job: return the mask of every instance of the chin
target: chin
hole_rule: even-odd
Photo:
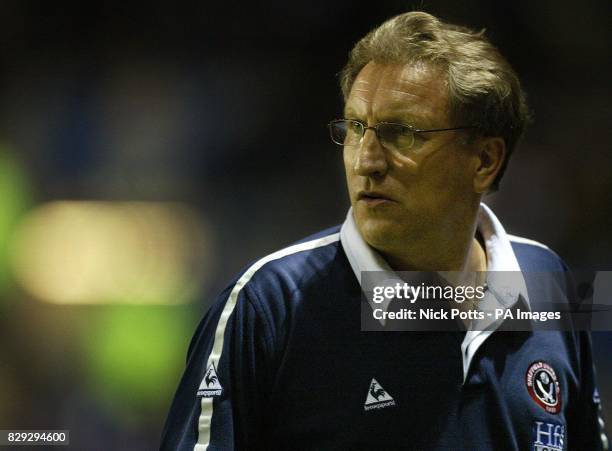
[[[369,245],[378,250],[386,250],[390,248],[392,243],[394,242],[398,232],[396,222],[388,219],[365,217],[357,217],[356,215],[355,219],[359,232],[363,238]]]

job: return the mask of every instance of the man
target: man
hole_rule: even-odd
[[[592,450],[606,447],[587,334],[568,332],[495,333],[500,322],[487,331],[393,332],[361,331],[362,292],[360,283],[363,271],[565,271],[562,261],[544,245],[508,235],[491,210],[480,202],[483,194],[496,189],[527,120],[527,108],[517,75],[482,34],[445,23],[427,13],[413,12],[391,18],[357,43],[341,76],[345,103],[344,118],[329,123],[332,140],[342,146],[351,207],[343,225],[320,233],[254,262],[228,286],[200,324],[189,348],[187,367],[169,414],[161,446],[162,450],[289,449],[425,449],[482,450],[505,449]],[[527,287],[505,292],[504,305],[537,301],[538,292]]]

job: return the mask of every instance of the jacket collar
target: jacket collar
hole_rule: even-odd
[[[509,308],[520,302],[529,309],[529,299],[525,282],[517,259],[512,247],[507,233],[498,219],[487,205],[481,202],[477,218],[477,227],[484,240],[487,259],[487,296],[480,302],[485,303],[487,310],[497,308]],[[358,229],[350,207],[340,232],[340,241],[354,273],[361,286],[362,280],[361,274],[366,271],[376,271],[393,272],[389,265],[379,253],[365,242]],[[501,324],[504,320],[496,320],[489,319],[468,330],[461,346],[463,358],[464,380],[467,375],[471,361],[476,351],[484,342]],[[385,279],[393,283],[398,279]],[[385,320],[380,320],[383,325]]]

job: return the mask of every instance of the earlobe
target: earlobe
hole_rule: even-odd
[[[480,138],[478,142],[478,158],[477,167],[474,176],[474,190],[476,193],[483,194],[487,192],[501,169],[506,156],[506,148],[504,140],[499,137],[488,137],[486,138]]]

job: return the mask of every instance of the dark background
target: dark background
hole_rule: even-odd
[[[3,1],[0,7],[0,392],[0,428],[70,428],[75,449],[155,449],[172,393],[180,375],[188,342],[197,321],[229,278],[248,262],[325,227],[342,222],[348,206],[339,148],[329,143],[325,123],[339,116],[342,106],[337,77],[353,44],[372,28],[394,14],[417,8],[486,32],[521,76],[535,120],[512,160],[499,192],[486,199],[510,233],[543,241],[575,268],[612,270],[610,114],[610,2],[389,1],[382,3],[200,2],[196,5],[84,3],[78,6],[51,2]],[[178,266],[195,289],[187,294],[167,290],[134,302],[140,295],[97,296],[92,302],[48,300],[21,274],[40,265],[48,282],[64,267],[68,285],[84,280],[85,246],[71,246],[88,227],[77,228],[82,205],[119,206],[141,220],[134,203],[164,207],[179,205],[187,218],[171,234],[165,229],[154,236],[181,249]],[[600,385],[608,419],[612,419],[611,334],[596,333],[595,346]],[[59,200],[79,201],[69,231],[51,220],[45,207]],[[37,217],[43,248],[23,230]],[[159,269],[148,264],[142,270],[153,281]],[[157,259],[147,243],[145,262]],[[139,227],[147,233],[153,222],[144,219]]]

